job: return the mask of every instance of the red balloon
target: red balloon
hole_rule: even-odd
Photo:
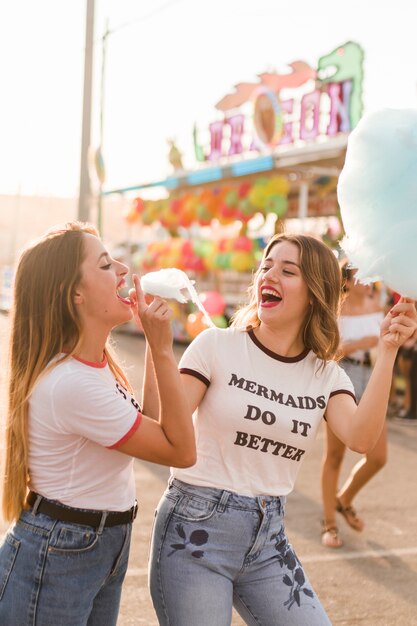
[[[205,309],[210,316],[214,316],[222,314],[225,308],[226,304],[222,296],[219,292],[213,291],[205,292],[200,294],[200,299]]]
[[[134,199],[133,203],[134,211],[139,215],[143,212],[145,204],[143,199],[139,197],[138,197]]]

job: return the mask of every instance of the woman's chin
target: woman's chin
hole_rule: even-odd
[[[118,320],[115,325],[114,327],[120,326],[126,323],[127,323],[133,319],[133,313],[131,308],[126,306],[124,311],[122,315],[118,316]]]

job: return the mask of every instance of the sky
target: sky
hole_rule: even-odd
[[[214,104],[232,89],[235,83],[256,81],[257,74],[266,71],[285,71],[288,63],[300,59],[314,66],[320,57],[350,39],[359,43],[365,51],[364,106],[366,112],[386,107],[404,108],[417,107],[417,4],[408,0],[291,0],[124,0],[95,0],[94,70],[91,150],[100,144],[100,112],[102,116],[102,149],[106,170],[105,189],[113,189],[161,179],[169,174],[168,139],[174,138],[183,155],[184,166],[192,169],[195,165],[192,142],[193,123],[204,129],[218,116]],[[0,4],[0,72],[2,88],[0,103],[0,194],[27,194],[76,197],[79,189],[85,35],[86,0],[15,0]],[[107,30],[106,51],[102,84],[102,37]],[[102,106],[99,98],[103,84]]]

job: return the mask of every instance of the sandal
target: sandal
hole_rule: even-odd
[[[336,511],[342,514],[349,526],[360,533],[364,527],[364,521],[358,517],[356,511],[353,506],[349,505],[350,506],[343,506],[339,499],[337,499],[336,504]]]
[[[322,531],[322,535],[321,542],[323,546],[331,548],[340,548],[343,544],[343,543],[339,536],[337,526],[333,525],[326,526],[323,522]]]

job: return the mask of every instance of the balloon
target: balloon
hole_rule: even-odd
[[[228,192],[225,197],[225,204],[229,207],[235,207],[237,204],[239,199],[238,192],[234,189],[233,189],[229,191]]]
[[[182,204],[180,199],[179,198],[175,198],[171,200],[169,204],[170,210],[173,213],[177,215],[180,213]]]
[[[289,184],[288,179],[282,176],[272,176],[268,181],[266,185],[269,194],[274,195],[288,195],[289,191]]]
[[[265,209],[265,213],[275,213],[278,217],[282,217],[285,213],[287,209],[287,197],[280,195],[273,195],[268,198]]]
[[[415,239],[417,226],[417,109],[384,109],[365,115],[360,121],[349,137],[345,164],[339,179],[337,191],[345,233],[345,237],[341,244],[352,266],[358,269],[356,277],[363,282],[381,280],[393,290],[417,300],[417,247]]]
[[[138,220],[138,215],[134,209],[135,208],[130,208],[124,213],[124,217],[127,222],[127,223],[132,224]]]
[[[212,250],[204,257],[204,261],[205,269],[213,271],[213,270],[217,269],[217,258],[218,254],[213,250]]]
[[[211,318],[213,322],[217,327],[222,328],[227,328],[228,324],[227,320],[224,315],[213,315],[215,316],[211,316]]]
[[[213,215],[212,215],[204,204],[200,203],[199,202],[196,206],[196,211],[197,221],[198,221],[200,225],[209,225],[212,219],[213,219]]]
[[[252,250],[253,246],[253,241],[247,237],[243,235],[239,236],[233,243],[233,250],[238,251],[249,252]]]
[[[236,206],[229,206],[225,203],[219,206],[218,211],[218,215],[219,219],[223,218],[226,220],[233,221],[236,213]]]
[[[184,240],[186,241],[181,241],[181,254],[186,256],[190,256],[194,253],[193,247],[193,243],[189,240]]]
[[[251,183],[247,182],[244,182],[240,184],[238,190],[238,195],[240,199],[245,198],[249,192],[251,188]]]
[[[225,302],[222,296],[219,292],[213,291],[208,291],[200,294],[200,300],[208,314],[211,316],[221,315],[225,308]]]
[[[145,203],[143,199],[139,197],[138,197],[134,199],[132,204],[133,206],[134,211],[139,215],[143,212],[145,205]]]
[[[230,269],[231,253],[229,252],[222,252],[216,255],[216,267],[220,269]]]
[[[189,337],[193,339],[200,333],[204,330],[208,328],[207,324],[205,323],[203,315],[200,311],[196,313],[190,313],[187,318],[186,325],[186,332],[188,333]]]
[[[186,257],[186,259],[184,263],[186,269],[191,270],[197,272],[202,272],[206,271],[206,268],[204,262],[205,261],[201,258],[196,256],[189,256],[191,257]]]
[[[248,199],[251,204],[257,209],[263,209],[267,203],[268,197],[268,192],[266,186],[263,182],[257,182],[252,188],[248,195]]]
[[[238,207],[239,209],[239,219],[241,219],[245,221],[249,221],[254,215],[256,211],[255,207],[253,206],[248,198],[244,198],[239,201]]]
[[[249,271],[255,268],[255,260],[251,253],[242,251],[237,251],[232,253],[230,263],[231,268],[238,272]]]

